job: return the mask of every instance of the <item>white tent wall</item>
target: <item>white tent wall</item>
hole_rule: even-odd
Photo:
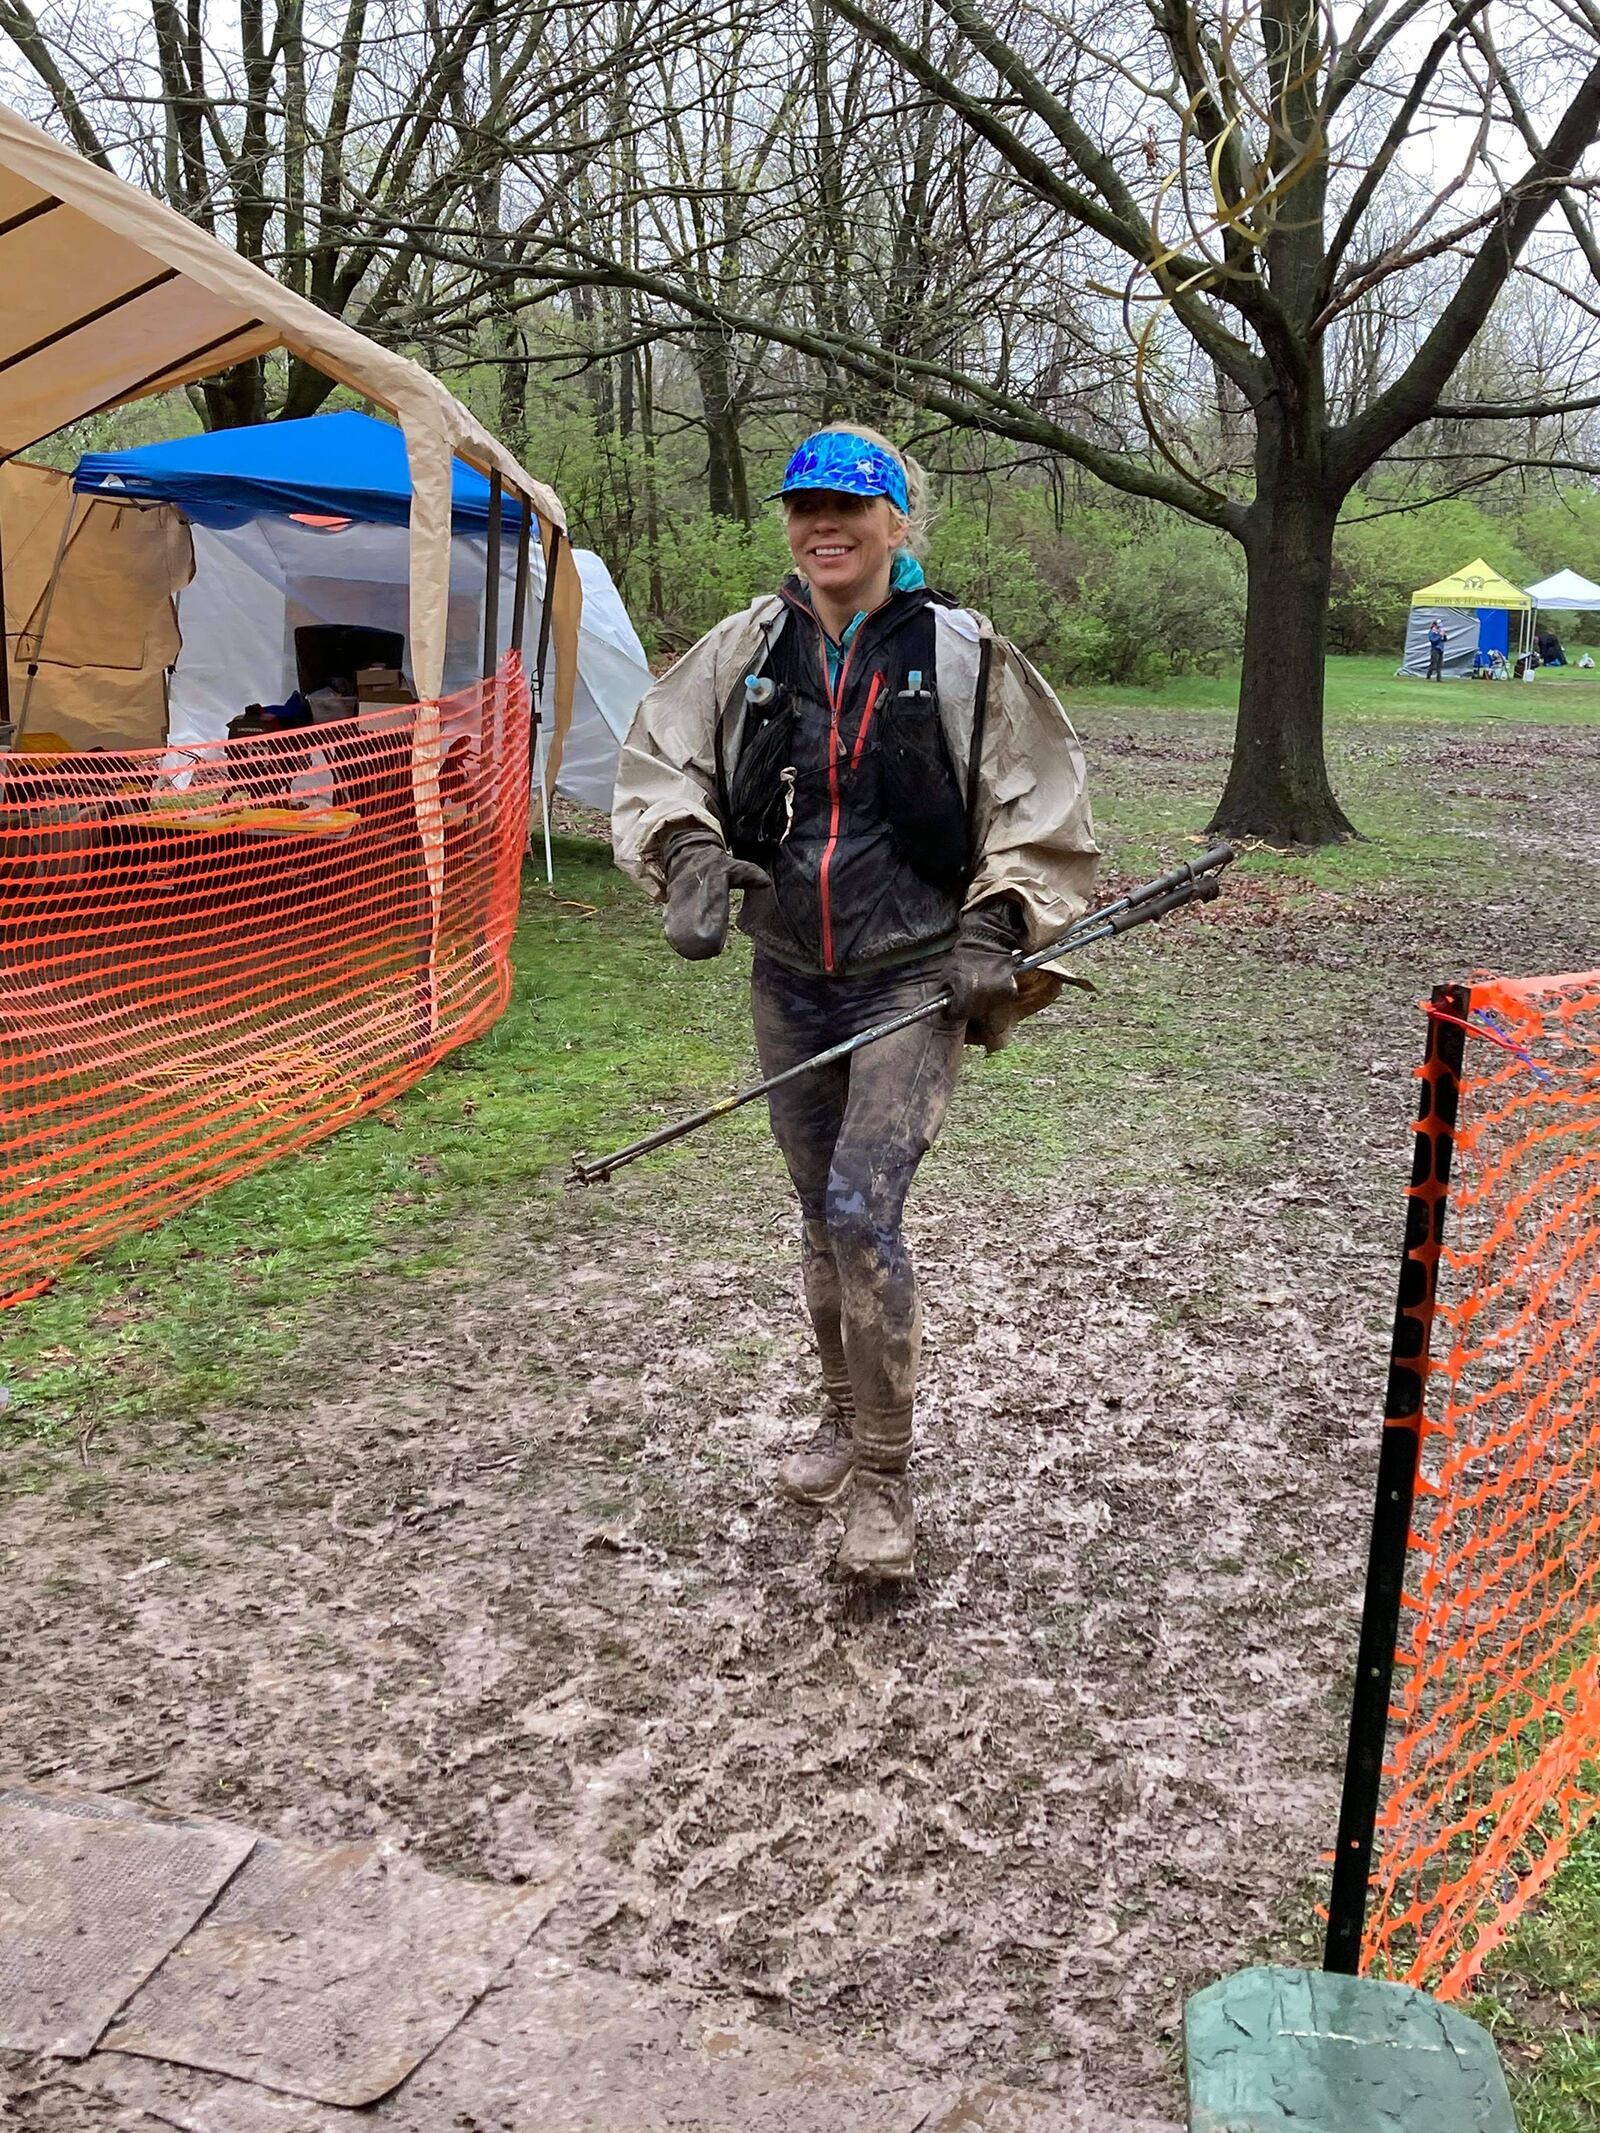
[[[1479,641],[1479,623],[1476,611],[1429,607],[1412,607],[1409,611],[1405,649],[1399,675],[1426,679],[1429,668],[1430,649],[1427,630],[1436,618],[1446,631],[1444,670],[1445,678],[1464,678],[1470,676]]]
[[[195,576],[178,601],[183,643],[171,685],[169,739],[177,745],[219,738],[246,703],[282,701],[296,685],[294,629],[310,622],[353,622],[408,632],[408,535],[405,527],[362,523],[324,529],[287,518],[261,517],[227,530],[194,526]],[[651,676],[637,635],[601,558],[581,550],[575,557],[584,589],[573,719],[558,771],[557,791],[586,805],[609,812],[619,746]],[[481,675],[486,539],[458,534],[452,540],[444,667],[445,690],[467,686]],[[498,650],[511,643],[515,589],[515,539],[504,542]],[[530,595],[523,647],[530,660],[537,646],[543,571],[537,546],[530,559]]]

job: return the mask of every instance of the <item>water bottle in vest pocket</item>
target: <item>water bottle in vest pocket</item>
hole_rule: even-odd
[[[952,891],[964,888],[971,868],[965,802],[945,738],[936,695],[921,671],[913,668],[883,709],[879,757],[885,811],[899,856],[932,885]]]
[[[736,856],[766,865],[786,833],[793,804],[794,716],[788,689],[768,678],[751,676],[745,684],[746,716],[738,759],[727,785],[724,807],[729,846]]]

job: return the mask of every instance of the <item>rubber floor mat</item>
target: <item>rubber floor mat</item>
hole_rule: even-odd
[[[264,1839],[210,1916],[139,1993],[105,2040],[105,2049],[207,2070],[331,2104],[364,2105],[388,2093],[449,2034],[537,1928],[550,1907],[543,1893],[446,1879],[370,1842],[321,1849]]]
[[[72,2076],[187,2133],[451,2133],[806,2133],[1180,2133],[1168,2122],[1108,2115],[1098,2103],[996,2087],[969,2088],[882,2054],[850,2053],[773,2031],[737,2003],[711,2001],[545,1957],[534,1947],[404,2085],[356,2120],[327,2106],[184,2068],[101,2053]]]
[[[123,1813],[102,1814],[93,1801],[54,1804],[35,1796],[0,1794],[0,2046],[74,2058],[89,2053],[118,2010],[188,1934],[253,1847],[250,1833],[198,1822],[166,1822]]]

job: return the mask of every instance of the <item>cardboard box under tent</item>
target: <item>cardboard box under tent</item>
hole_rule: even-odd
[[[124,497],[179,511],[192,534],[195,574],[177,601],[181,643],[171,687],[168,737],[176,745],[219,739],[247,701],[275,702],[322,685],[334,671],[399,665],[410,677],[407,519],[412,495],[404,441],[395,426],[356,411],[193,435],[122,452],[85,455],[73,479],[87,498]],[[574,556],[583,588],[571,725],[553,756],[556,789],[587,805],[609,811],[619,745],[651,677],[642,647],[602,559],[580,550]],[[456,460],[452,480],[452,528],[442,683],[447,691],[464,686],[482,672],[490,490],[480,473]],[[505,499],[495,653],[506,650],[514,623],[517,505]],[[536,642],[544,574],[536,549],[530,562],[529,646]]]
[[[1446,630],[1444,673],[1449,678],[1468,678],[1479,663],[1479,655],[1499,651],[1511,668],[1527,651],[1530,642],[1533,604],[1528,595],[1478,558],[1451,575],[1417,591],[1412,597],[1404,654],[1398,674],[1426,679],[1429,668],[1429,626],[1436,618]]]

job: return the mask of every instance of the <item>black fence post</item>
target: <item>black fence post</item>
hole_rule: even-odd
[[[1438,1263],[1444,1237],[1470,998],[1467,986],[1436,987],[1428,1023],[1381,1447],[1324,1954],[1324,1970],[1357,1975],[1372,1867],[1436,1303]]]

